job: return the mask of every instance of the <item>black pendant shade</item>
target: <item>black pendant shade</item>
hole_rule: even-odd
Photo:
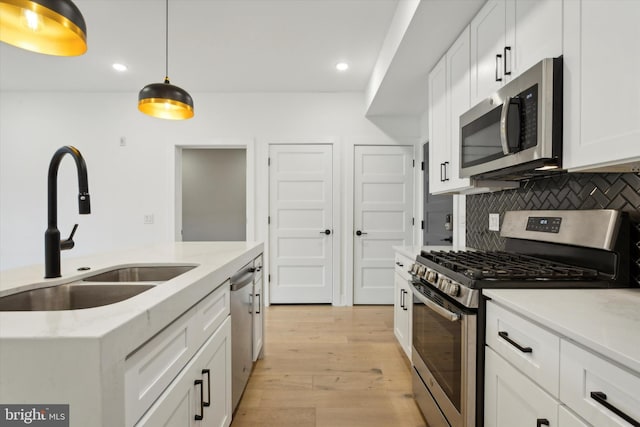
[[[193,103],[192,97],[183,89],[170,83],[166,77],[164,83],[152,83],[147,85],[139,92],[138,99],[138,109],[144,113],[158,118],[178,120],[184,119],[188,119],[194,116]]]
[[[31,51],[39,53],[60,56],[76,56],[84,54],[87,50],[86,37],[86,24],[80,11],[72,1],[68,0],[0,0],[0,41]]]
[[[154,83],[146,85],[139,93],[138,98],[138,109],[142,112],[151,116],[164,119],[177,120],[191,119],[194,115],[194,106],[192,97],[183,89],[170,83],[168,76],[168,0],[164,2],[166,6],[165,59],[165,78],[163,83]]]

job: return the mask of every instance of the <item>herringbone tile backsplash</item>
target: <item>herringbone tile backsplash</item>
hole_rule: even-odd
[[[466,227],[466,240],[467,246],[483,250],[500,250],[504,248],[504,239],[499,236],[499,232],[489,231],[488,226],[489,213],[500,213],[501,223],[505,211],[512,210],[579,209],[618,209],[629,213],[632,224],[632,267],[631,275],[640,287],[640,175],[631,173],[621,174],[565,174],[522,182],[519,189],[467,196]]]

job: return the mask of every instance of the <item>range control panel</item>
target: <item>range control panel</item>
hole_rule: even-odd
[[[527,225],[525,230],[532,231],[551,233],[558,233],[560,229],[562,218],[558,217],[528,217]]]

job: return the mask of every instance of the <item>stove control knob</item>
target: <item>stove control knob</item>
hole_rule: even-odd
[[[460,287],[461,286],[455,283],[449,283],[448,288],[447,286],[446,292],[447,294],[453,296],[457,296],[459,293]]]
[[[445,278],[440,278],[438,282],[438,288],[444,292],[446,292],[447,289],[450,284],[450,280]]]
[[[430,283],[434,284],[437,283],[437,279],[438,277],[436,272],[432,270],[427,271],[427,275],[426,280]]]

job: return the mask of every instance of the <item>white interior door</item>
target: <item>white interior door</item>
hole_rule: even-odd
[[[270,303],[332,303],[333,279],[332,250],[334,237],[332,222],[333,213],[332,152],[332,145],[270,145],[269,185],[270,191]]]
[[[354,288],[354,304],[393,304],[394,276],[394,255],[392,247],[412,244],[413,198],[413,146],[356,146],[354,156]]]

